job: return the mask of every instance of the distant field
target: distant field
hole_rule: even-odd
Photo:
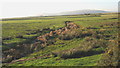
[[[91,14],[77,15],[73,15],[55,16],[35,17],[16,18],[7,19],[3,19],[3,21],[0,21],[1,24],[2,22],[2,34],[3,42],[2,40],[3,46],[2,44],[3,50],[3,51],[11,48],[19,44],[26,44],[24,43],[30,44],[34,43],[34,40],[39,36],[48,33],[52,30],[53,31],[60,28],[65,27],[65,21],[72,21],[81,27],[82,30],[83,28],[83,31],[89,31],[88,27],[93,28],[89,30],[91,30],[96,32],[96,33],[100,31],[105,30],[105,32],[101,34],[104,35],[111,35],[111,37],[103,37],[102,40],[94,38],[92,42],[96,42],[94,41],[98,40],[98,42],[103,42],[108,44],[109,43],[105,40],[108,39],[113,39],[117,32],[117,29],[113,27],[110,25],[105,25],[108,24],[113,24],[117,22],[118,22],[118,18],[117,13],[101,13],[97,14]],[[65,51],[70,49],[79,47],[83,46],[83,43],[81,42],[86,42],[85,38],[75,38],[71,40],[58,40],[53,44],[44,48],[44,49],[26,56],[19,59],[29,59],[37,56],[43,56],[49,54],[51,54],[51,52],[55,52],[60,53],[60,56],[54,57],[52,54],[50,58],[43,57],[42,59],[37,59],[29,60],[21,62],[17,62],[12,64],[8,64],[11,66],[48,66],[93,66],[97,65],[98,59],[99,61],[103,53],[104,50],[105,52],[105,48],[104,48],[101,43],[97,45],[101,47],[95,48],[91,48],[93,49],[89,50],[96,53],[88,56],[84,56],[79,58],[65,59],[61,59],[61,54],[64,55],[64,53],[59,52],[61,51]],[[85,43],[88,45],[92,43]],[[88,52],[84,51],[86,52],[84,53],[90,53]],[[67,55],[69,55],[68,53]]]

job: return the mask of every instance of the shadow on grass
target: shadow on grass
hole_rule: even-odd
[[[65,54],[61,55],[60,57],[64,59],[79,58],[89,56],[95,55],[98,54],[104,53],[104,51],[100,50],[102,51],[91,50],[89,51],[78,51],[74,53],[69,55]],[[56,56],[57,56],[57,55],[56,54]]]

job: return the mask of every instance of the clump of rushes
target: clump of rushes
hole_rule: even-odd
[[[83,31],[79,28],[77,29],[72,29],[66,32],[64,33],[66,34],[61,34],[59,35],[59,39],[64,40],[69,40],[77,37],[81,37],[80,36],[82,32]]]
[[[120,48],[119,47],[116,40],[109,40],[109,44],[108,47],[105,52],[102,56],[100,61],[98,62],[98,66],[119,66],[119,60],[120,62],[119,56],[120,52],[119,51]]]
[[[83,40],[83,44],[82,42],[79,47],[77,47],[65,50],[59,51],[55,51],[51,52],[54,54],[52,55],[58,56],[65,59],[72,58],[78,58],[86,56],[90,56],[96,54],[103,53],[104,51],[105,50],[101,48],[104,48],[102,47],[103,43],[101,42],[104,42],[91,37],[86,37],[84,41]],[[101,49],[102,50],[97,50],[97,49]]]

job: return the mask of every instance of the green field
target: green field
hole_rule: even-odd
[[[17,45],[28,44],[33,44],[35,40],[38,36],[43,35],[50,32],[51,30],[53,31],[63,27],[65,27],[65,21],[72,21],[76,24],[80,26],[80,29],[76,30],[76,32],[80,32],[80,36],[82,36],[84,32],[87,32],[87,34],[92,34],[91,36],[79,37],[80,38],[74,37],[74,34],[72,34],[66,33],[66,36],[60,36],[61,38],[63,37],[64,38],[67,36],[72,37],[72,39],[66,40],[60,39],[56,39],[54,43],[47,46],[43,48],[28,54],[23,57],[19,58],[17,58],[18,62],[10,63],[10,61],[7,65],[5,62],[5,65],[12,66],[96,66],[103,56],[104,53],[107,53],[106,49],[110,46],[107,45],[116,45],[108,41],[113,40],[117,40],[117,31],[118,31],[116,27],[117,27],[118,17],[117,13],[100,13],[98,14],[92,14],[76,15],[72,15],[56,16],[52,16],[34,17],[16,18],[7,19],[3,19],[0,23],[2,23],[2,39],[3,37],[2,46],[3,52],[13,48],[17,46]],[[23,61],[18,61],[20,60],[25,60]],[[55,37],[58,38],[60,37]],[[93,40],[88,40],[91,39]]]

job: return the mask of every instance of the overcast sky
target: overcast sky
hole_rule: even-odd
[[[56,13],[68,11],[80,10],[89,9],[101,10],[112,11],[117,11],[118,7],[118,1],[120,0],[0,0],[1,1],[0,4],[0,14],[1,12],[0,16],[1,14],[0,18],[4,18],[19,17],[29,16],[44,15],[44,13]]]

